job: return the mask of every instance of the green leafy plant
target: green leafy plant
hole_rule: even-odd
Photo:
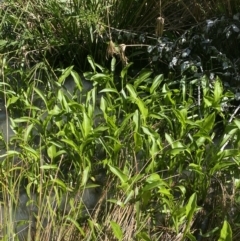
[[[238,17],[231,9],[238,9],[237,2],[159,1],[88,1],[82,0],[64,1],[54,0],[46,1],[8,1],[1,3],[0,64],[1,69],[0,96],[1,100],[0,125],[2,131],[0,172],[1,216],[6,220],[1,220],[3,239],[16,238],[22,241],[18,228],[26,227],[25,239],[50,240],[114,240],[239,240],[239,133],[238,107],[231,111],[232,103],[237,100],[238,91],[233,83],[226,89],[226,78],[231,71],[233,78],[238,79],[237,61],[231,57],[231,49],[224,55],[224,43],[234,43],[238,32]],[[222,12],[228,10],[229,16],[221,21],[207,21],[205,30],[198,27],[188,28],[216,11]],[[160,37],[155,36],[155,20],[160,15],[165,24]],[[23,215],[20,221],[17,217],[22,203],[25,211],[32,210],[33,217]],[[218,43],[215,39],[217,29],[223,29],[219,35],[225,40]],[[67,203],[64,211],[61,207],[62,202]]]

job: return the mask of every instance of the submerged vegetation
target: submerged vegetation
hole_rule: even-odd
[[[35,0],[7,0],[0,3],[0,64],[1,68],[0,95],[1,110],[0,115],[0,126],[2,133],[0,156],[0,227],[2,240],[145,240],[191,240],[196,241],[211,240],[239,240],[240,171],[239,68],[240,4],[236,1],[195,1],[181,0],[177,1],[113,0],[104,1],[90,0],[53,0],[49,1]]]

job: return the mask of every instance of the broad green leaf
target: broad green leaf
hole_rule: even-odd
[[[186,235],[187,238],[191,241],[197,241],[196,237],[192,234],[188,232]]]
[[[0,48],[1,48],[5,47],[8,42],[8,41],[1,39],[0,42]]]
[[[186,101],[186,76],[184,76],[181,80],[180,82],[181,86],[182,99],[183,103]]]
[[[41,90],[38,89],[34,87],[34,90],[39,96],[43,101],[44,102],[46,107],[48,107],[47,101],[44,95]]]
[[[140,123],[140,117],[139,112],[140,111],[136,110],[133,115],[133,121],[135,125],[135,128],[134,128],[137,133],[139,131]]]
[[[105,71],[107,70],[102,66],[99,64],[95,62],[96,67],[102,72],[109,72],[107,71],[109,70]]]
[[[111,203],[113,203],[121,207],[122,208],[126,207],[125,206],[124,204],[121,200],[111,199],[106,200]]]
[[[184,236],[186,235],[190,228],[190,225],[192,221],[194,213],[196,212],[197,208],[197,196],[195,192],[189,199],[189,200],[186,206],[186,214],[187,224],[184,231]]]
[[[141,193],[141,198],[143,207],[148,207],[150,202],[151,202],[151,198],[152,200],[151,195],[151,191],[146,191],[142,190]]]
[[[104,140],[104,138],[100,137],[99,140],[102,145],[103,146],[105,151],[107,152],[110,157],[111,155],[111,149],[110,148]]]
[[[205,145],[205,143],[207,139],[205,136],[201,136],[195,141],[194,145],[196,143],[197,146],[200,147],[203,145]],[[195,135],[196,138],[198,135]],[[210,139],[209,141],[211,141]]]
[[[132,199],[134,196],[135,195],[134,190],[128,190],[127,196],[125,200],[124,201],[124,205],[126,205],[131,199],[132,201]]]
[[[142,191],[144,192],[149,191],[156,188],[159,188],[159,191],[162,187],[163,188],[167,190],[166,188],[168,188],[168,187],[167,183],[162,180],[158,174],[154,173],[150,175],[146,180],[147,184],[143,187]]]
[[[91,181],[89,184],[89,182],[85,184],[84,188],[88,189],[93,188],[99,187],[100,185],[95,183],[91,183]],[[93,177],[91,177],[90,180],[95,180],[95,178]]]
[[[110,92],[118,94],[120,93],[115,89],[111,88],[106,88],[98,92],[101,93],[106,93]]]
[[[179,185],[178,184],[175,188],[180,190],[180,191],[185,197],[186,191],[186,187]]]
[[[66,124],[64,123],[65,126],[67,126],[67,124],[70,128],[71,132],[75,137],[77,140],[81,139],[82,135],[81,137],[81,132],[79,132],[76,128],[76,124],[72,122],[70,122]]]
[[[172,145],[174,141],[173,139],[169,134],[165,133],[165,137],[167,141],[170,145]]]
[[[91,80],[94,81],[98,82],[99,84],[103,84],[107,82],[110,82],[112,77],[110,75],[102,73],[97,73],[91,77]]]
[[[232,238],[232,230],[230,224],[225,220],[223,224],[223,226],[221,230],[220,236],[218,240],[219,241],[230,241],[234,240]]]
[[[146,182],[151,183],[158,181],[161,181],[162,180],[158,174],[156,173],[151,174],[148,178],[147,176]]]
[[[141,126],[142,129],[145,134],[149,136],[152,140],[159,138],[159,137],[158,133],[154,132],[155,131],[149,128],[151,127],[145,126]]]
[[[172,110],[175,114],[178,119],[178,121],[183,125],[181,126],[185,126],[186,125],[187,115],[187,109],[183,109],[179,110],[175,109],[172,109]]]
[[[56,146],[52,145],[49,147],[48,146],[47,152],[49,157],[53,160],[56,156]]]
[[[134,82],[134,88],[136,88],[144,81],[152,74],[152,71],[146,70],[145,70],[141,71],[141,72]]]
[[[92,122],[91,120],[85,112],[83,114],[82,128],[82,132],[85,139],[86,138],[90,132],[92,128]]]
[[[197,205],[197,196],[195,192],[189,199],[188,204],[186,206],[186,214],[188,221],[188,223],[190,223],[193,217],[194,212],[196,211]]]
[[[107,114],[106,113],[108,105],[106,100],[104,99],[106,98],[101,98],[100,103],[100,108],[102,111],[104,115],[105,118]]]
[[[213,113],[211,114],[205,118],[200,122],[202,130],[206,133],[210,133],[208,132],[212,131],[213,128],[215,123],[215,113]]]
[[[128,180],[128,176],[125,175],[120,169],[109,164],[108,165],[109,167],[111,172],[117,176],[120,180],[122,184],[126,183]]]
[[[231,140],[231,138],[240,130],[238,128],[234,128],[230,130],[228,130],[227,134],[225,134],[223,139],[220,144],[220,148],[221,147],[227,142]]]
[[[66,78],[70,75],[72,70],[74,66],[69,66],[71,67],[66,68],[61,76],[59,77],[58,82],[58,83],[62,84]]]
[[[214,83],[214,103],[219,103],[222,97],[223,91],[223,87],[221,82],[219,78],[217,78]]]
[[[61,149],[63,148],[63,147],[62,143],[56,142],[51,140],[47,143],[50,143]]]
[[[204,98],[208,93],[209,91],[209,79],[207,75],[204,75],[200,80],[200,81],[202,88]]]
[[[161,195],[170,196],[168,197],[172,196],[171,191],[171,189],[166,188],[162,186],[161,186],[158,191],[158,193],[163,194]]]
[[[152,157],[155,157],[160,151],[160,143],[159,139],[152,139],[152,144],[150,149],[150,153]]]
[[[57,168],[57,165],[53,165],[47,164],[49,165],[44,165],[40,166],[40,169],[45,170],[57,170],[58,166]]]
[[[178,138],[182,138],[182,137],[185,133],[186,126],[187,122],[187,110],[185,109],[178,110],[176,109],[172,109],[173,112],[176,116],[178,121],[180,122],[181,126],[179,130],[179,133]]]
[[[217,236],[216,235],[220,229],[219,227],[216,227],[214,228],[208,232],[200,235],[203,237],[204,237],[208,238],[213,236]]]
[[[40,155],[39,154],[37,151],[29,146],[25,145],[22,145],[24,146],[20,146],[28,152],[28,154],[32,154],[35,158],[39,158]]]
[[[137,233],[137,237],[139,240],[148,241],[152,241],[152,239],[150,238],[148,233],[143,231],[139,233]]]
[[[205,106],[207,107],[211,107],[213,103],[213,101],[212,97],[209,97],[207,96],[203,98]]]
[[[75,83],[79,90],[82,91],[82,87],[83,89],[81,79],[79,75],[76,71],[72,70],[71,72],[71,76],[72,76]]]
[[[141,174],[139,173],[131,177],[129,181],[131,184],[132,185],[136,183],[144,177],[144,174]]]
[[[123,99],[127,99],[127,95],[125,89],[122,89],[120,92]]]
[[[89,27],[90,36],[92,44],[94,41],[93,31],[93,27],[91,24]]]
[[[227,149],[221,151],[216,155],[222,159],[228,157],[236,157],[240,155],[240,153],[238,149],[229,149],[225,148]]]
[[[54,108],[48,111],[48,115],[54,115],[52,116],[59,115],[62,111],[62,109],[57,105],[56,105],[53,107]]]
[[[96,67],[95,62],[92,56],[88,55],[87,57],[88,61],[92,68],[94,72],[95,74],[96,72]]]
[[[88,166],[84,168],[81,180],[81,187],[84,187],[85,186],[87,182],[89,177],[89,173],[90,167]]]
[[[174,141],[172,144],[172,148],[180,148],[185,149],[185,146],[179,141]]]
[[[137,152],[141,150],[143,146],[143,142],[142,137],[138,132],[134,132],[133,137],[134,137],[135,151]]]
[[[238,119],[234,119],[233,121],[234,123],[238,128],[239,130],[240,128],[240,120]]]
[[[150,153],[152,157],[153,157],[158,154],[161,149],[162,149],[161,144],[161,140],[158,133],[157,133],[153,130],[150,129],[150,128],[143,126],[141,126],[142,129],[145,134],[148,135],[151,140],[151,142],[149,144],[151,145],[150,149]]]
[[[61,89],[59,89],[57,96],[57,98],[61,104],[62,108],[68,112],[70,111],[69,105],[67,100],[66,97],[66,96],[63,90]]]
[[[240,179],[238,178],[234,178],[234,186],[237,190],[238,189],[240,188]]]
[[[75,144],[75,142],[69,139],[61,139],[61,141],[69,145],[74,148],[74,150],[78,152],[79,151],[79,147]]]
[[[8,107],[12,104],[16,103],[20,98],[19,96],[13,96],[9,98],[8,97],[7,103],[7,107]]]
[[[201,175],[204,175],[203,171],[202,166],[194,163],[190,163],[189,165],[189,169],[194,171]]]
[[[153,94],[160,85],[164,79],[164,75],[162,74],[158,75],[154,78],[151,88],[150,86],[150,94]]]
[[[174,147],[171,151],[170,149],[170,153],[174,156],[175,156],[181,153],[186,151],[186,148],[180,148]]]
[[[140,111],[143,117],[145,123],[147,116],[148,118],[148,109],[145,105],[143,101],[141,99],[137,98],[136,100],[136,104],[137,104]]]
[[[0,155],[0,157],[1,159],[7,157],[12,157],[20,155],[20,153],[16,151],[10,150],[8,151],[4,154]]]
[[[131,120],[132,116],[132,114],[128,114],[122,121],[121,126],[117,128],[116,126],[116,131],[114,132],[114,136],[117,137],[122,134],[122,133],[129,124]]]
[[[34,125],[33,124],[29,124],[26,128],[24,134],[24,142],[27,142],[28,140]]]
[[[123,233],[120,226],[116,222],[112,221],[110,221],[110,224],[114,235],[118,240],[122,240],[123,238]]]
[[[130,98],[131,96],[135,101],[137,98],[137,94],[134,88],[131,84],[127,84],[126,87],[128,90],[130,94]]]
[[[210,175],[211,173],[212,175],[217,172],[221,170],[224,170],[230,167],[231,166],[235,166],[236,164],[236,163],[230,160],[221,160],[223,161],[218,160],[218,161],[215,165],[210,171]]]
[[[121,77],[122,81],[127,75],[127,72],[129,68],[133,63],[130,63],[126,65],[121,72]]]
[[[83,230],[79,223],[78,221],[77,223],[77,221],[70,217],[70,215],[67,215],[67,218],[66,218],[68,221],[74,225],[74,227],[76,227],[79,232],[80,232],[83,237],[87,236],[86,235]]]
[[[61,150],[57,152],[56,151],[56,156],[54,157],[63,156],[61,155],[66,155],[67,153],[67,151],[65,150]]]

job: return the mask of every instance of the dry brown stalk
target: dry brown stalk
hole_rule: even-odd
[[[155,33],[157,37],[161,37],[163,33],[164,27],[164,18],[162,17],[158,17],[157,20]]]

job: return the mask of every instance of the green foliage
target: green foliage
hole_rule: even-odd
[[[122,240],[123,236],[122,230],[121,230],[120,226],[116,223],[112,221],[111,220],[110,224],[114,233],[115,237],[119,240]]]
[[[231,227],[227,221],[224,221],[223,226],[221,230],[220,239],[219,237],[218,241],[232,241],[232,232]]]
[[[89,55],[88,60],[92,70],[81,77],[74,71],[72,66],[60,71],[62,75],[55,81],[50,80],[47,86],[36,86],[36,82],[30,82],[27,89],[18,93],[14,86],[9,85],[4,93],[8,101],[8,111],[13,114],[13,125],[17,135],[11,139],[20,147],[19,153],[11,150],[3,157],[7,159],[16,156],[25,164],[25,170],[21,169],[21,180],[27,179],[29,191],[35,187],[40,190],[52,187],[65,191],[71,189],[68,183],[73,182],[78,183],[80,189],[85,187],[90,177],[98,174],[98,168],[104,167],[115,184],[109,188],[109,197],[106,202],[109,211],[102,218],[98,217],[95,221],[98,225],[92,224],[93,220],[88,221],[94,240],[104,228],[109,229],[114,237],[119,240],[125,239],[126,224],[116,213],[124,213],[133,215],[132,220],[137,227],[126,238],[130,239],[134,236],[140,239],[157,240],[155,234],[160,232],[163,238],[170,234],[174,237],[182,234],[181,239],[188,238],[195,241],[194,227],[201,229],[202,235],[208,234],[214,240],[217,232],[211,232],[210,228],[201,228],[202,224],[194,221],[201,217],[200,209],[204,211],[211,195],[220,196],[217,183],[213,182],[215,177],[225,182],[238,175],[239,154],[237,149],[239,138],[239,124],[237,119],[226,124],[226,130],[219,134],[217,117],[227,117],[222,106],[230,96],[229,92],[224,92],[220,79],[217,79],[211,88],[208,78],[204,76],[201,81],[202,99],[199,105],[193,105],[194,91],[198,82],[181,82],[179,86],[160,75],[153,77],[151,71],[142,70],[137,78],[129,78],[127,65],[122,71],[120,92],[116,87],[113,73],[98,64]],[[87,237],[86,230],[82,230],[75,219],[70,216],[65,220],[77,228],[80,236]],[[87,80],[93,83],[92,88],[85,92],[83,83]],[[66,88],[70,76],[74,87],[72,93]],[[227,213],[221,212],[219,216],[219,225]],[[212,214],[210,213],[201,218],[211,220]],[[228,141],[234,148],[225,148]],[[105,220],[111,220],[109,228]],[[214,189],[213,194],[209,193],[209,189]],[[149,234],[146,227],[152,229]],[[220,136],[219,141],[213,136]],[[14,169],[9,172],[9,179]],[[152,224],[146,224],[148,219]],[[127,210],[134,207],[134,211]]]
[[[6,1],[0,10],[1,25],[0,41],[1,71],[0,95],[2,102],[4,120],[13,126],[12,132],[0,122],[3,142],[1,146],[0,181],[2,201],[9,206],[8,214],[13,212],[18,205],[18,193],[24,186],[30,199],[32,191],[41,197],[37,204],[33,197],[29,202],[39,207],[35,240],[49,240],[49,232],[53,230],[58,239],[76,240],[230,240],[239,238],[237,231],[240,221],[238,213],[239,199],[239,162],[240,124],[236,114],[228,110],[235,95],[225,89],[226,82],[217,77],[211,78],[212,69],[222,66],[222,78],[233,65],[229,58],[220,54],[220,50],[206,44],[205,37],[191,29],[175,41],[176,29],[171,35],[167,29],[176,28],[180,18],[184,29],[187,23],[198,22],[203,16],[210,16],[213,11],[222,12],[226,3],[222,1],[209,2],[169,1],[87,1],[83,0],[63,1],[56,0],[40,1]],[[56,203],[61,203],[63,195],[81,194],[87,189],[100,190],[102,198],[93,212],[83,216],[83,205],[69,199],[71,210],[67,215],[60,215],[51,205],[52,192],[56,197]],[[126,53],[132,61],[121,68],[118,62],[119,52],[106,61],[106,49],[111,37],[120,52],[121,44],[149,43],[148,48],[139,46],[134,50],[127,48]],[[142,33],[146,30],[153,35],[155,18],[160,14],[165,14],[167,26],[166,37],[157,40]],[[10,225],[4,228],[4,234],[10,238],[15,232],[12,217],[7,215]],[[47,213],[49,222],[48,229],[44,230],[41,221]],[[232,23],[226,22],[233,37],[237,32]],[[150,57],[152,70],[142,68]],[[172,63],[171,73],[165,66]],[[214,36],[214,28],[208,33]],[[219,27],[218,22],[214,22],[214,27]],[[140,61],[140,69],[135,68]],[[200,10],[200,14],[195,13],[196,9]],[[238,6],[233,0],[232,6]]]

